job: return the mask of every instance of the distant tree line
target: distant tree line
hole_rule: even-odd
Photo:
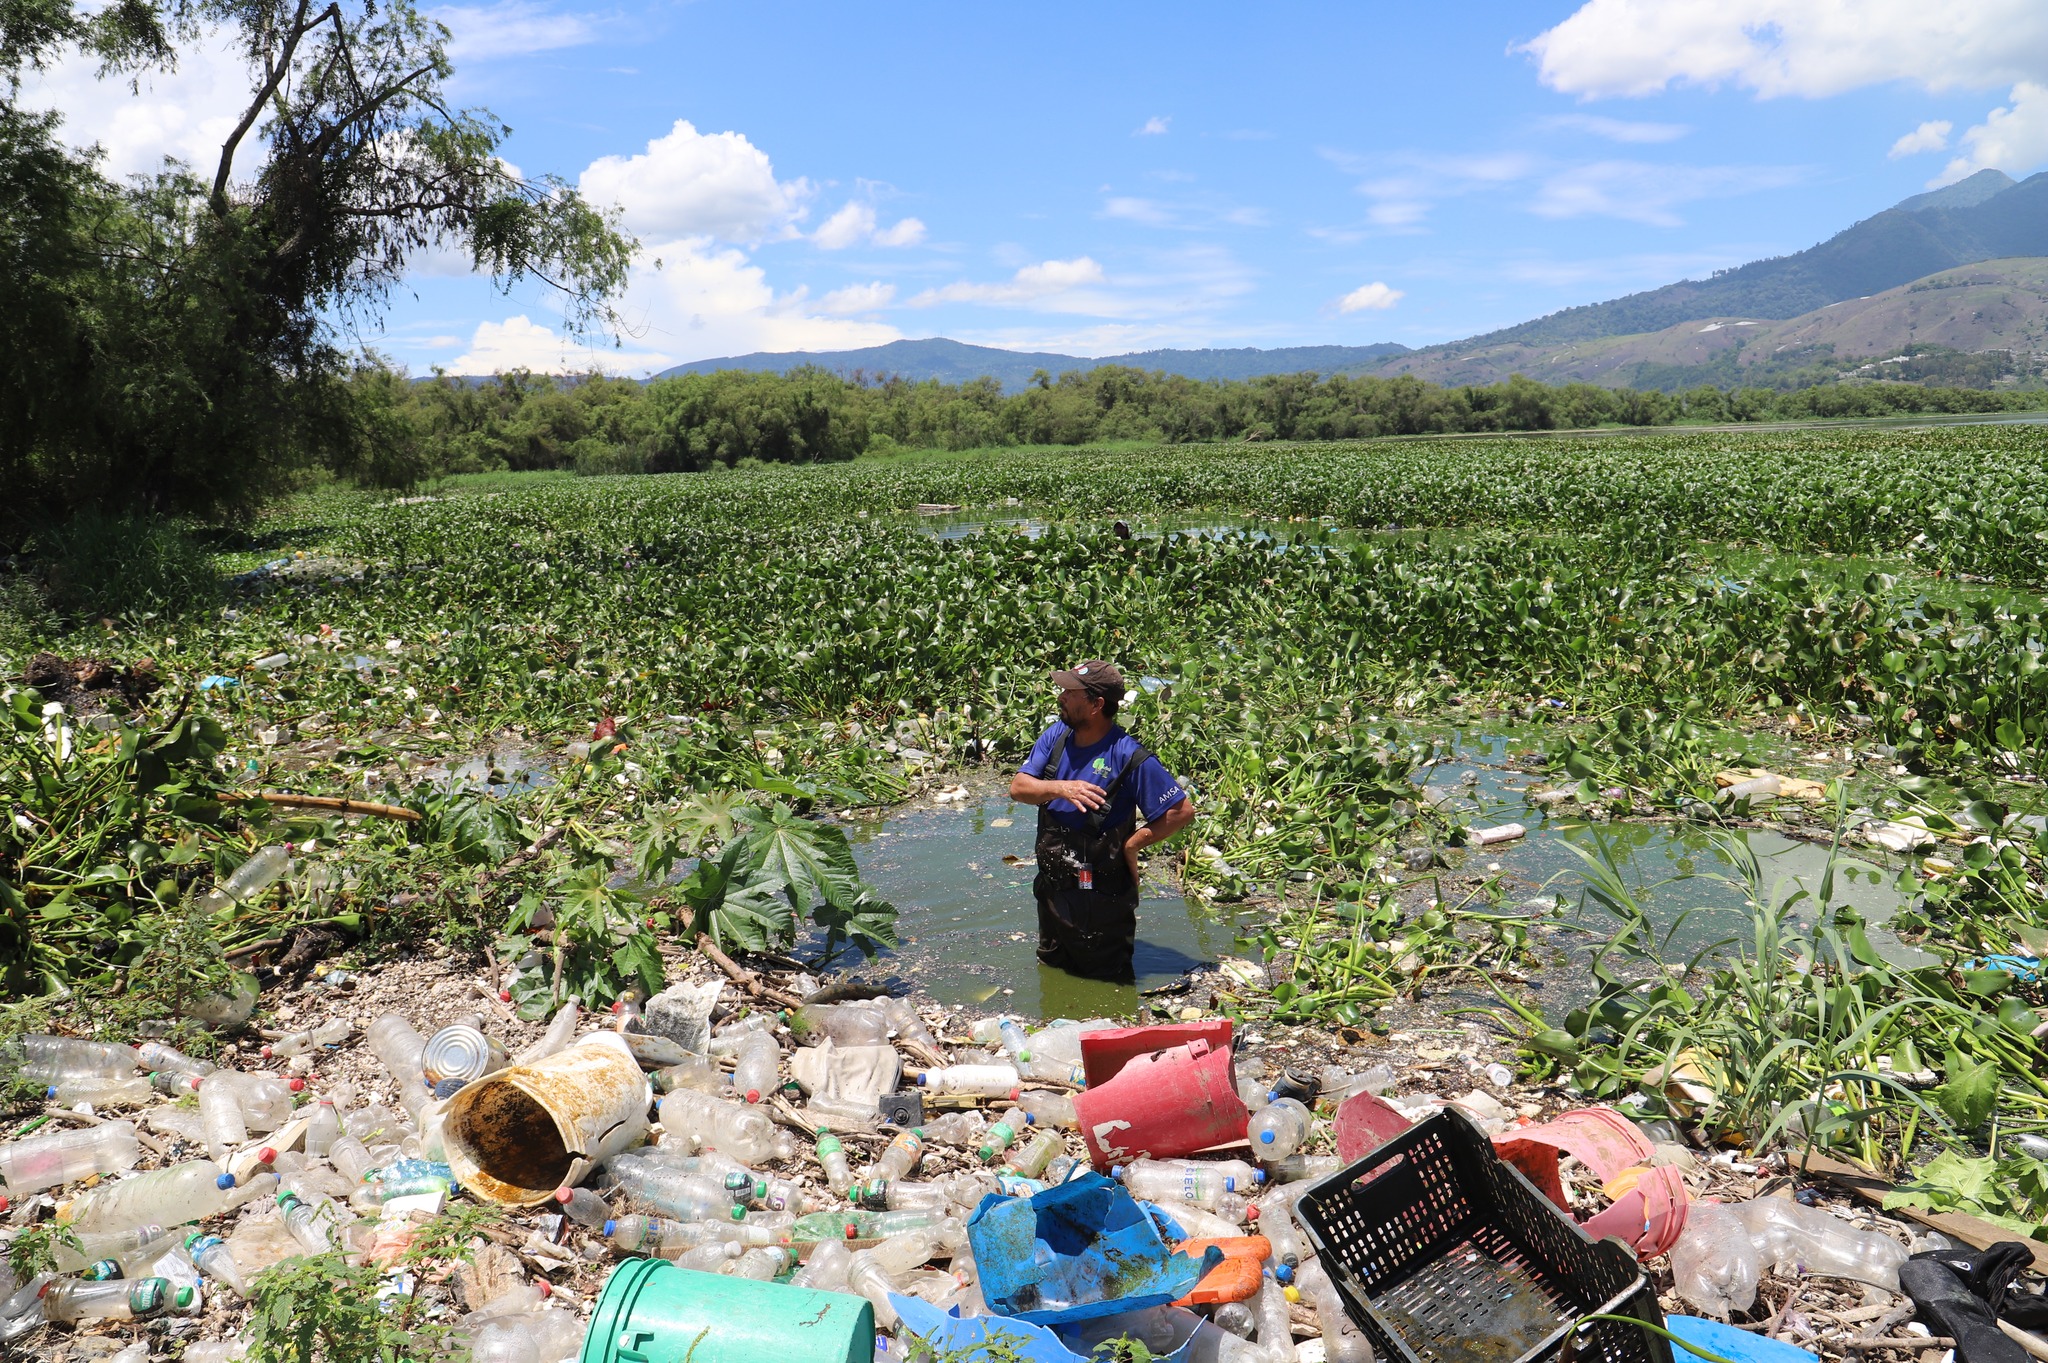
[[[483,382],[443,377],[417,382],[381,365],[365,365],[352,379],[360,424],[379,433],[380,471],[386,482],[485,471],[571,469],[584,474],[688,471],[740,464],[831,461],[898,449],[960,450],[1013,445],[1072,445],[1121,440],[1188,442],[1358,439],[1378,436],[1875,416],[2025,410],[2042,405],[2043,395],[1882,382],[1791,390],[1702,386],[1678,393],[1539,383],[1519,375],[1490,386],[1443,387],[1411,377],[1322,377],[1309,373],[1236,380],[1199,380],[1117,366],[1036,377],[1023,391],[1007,395],[992,378],[954,384],[799,369],[785,375],[733,370],[637,382],[596,376],[559,379],[513,371]]]

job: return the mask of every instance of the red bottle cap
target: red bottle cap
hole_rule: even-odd
[[[509,1003],[513,997],[510,990],[499,990],[499,998],[501,1002]]]
[[[296,1093],[302,1092],[306,1087],[306,1083],[304,1079],[295,1077],[288,1080],[288,1087],[291,1092]]]
[[[553,1290],[551,1282],[543,1278],[537,1280],[543,1300],[552,1295]]]
[[[573,1199],[573,1190],[568,1187],[558,1188],[554,1195],[554,1199],[559,1203],[567,1206]]]
[[[1245,1213],[1247,1219],[1251,1221],[1258,1221],[1260,1214],[1260,1210],[1256,1204],[1247,1207]]]
[[[258,1151],[259,1162],[266,1164],[273,1164],[279,1153],[274,1147],[264,1147]]]
[[[757,1103],[761,1101],[761,1092],[757,1089],[750,1089],[745,1094],[746,1100],[750,1103]]]
[[[845,1238],[849,1240],[854,1240],[859,1238],[856,1227],[852,1224],[847,1224],[844,1229]]]

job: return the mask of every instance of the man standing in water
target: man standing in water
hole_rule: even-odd
[[[1009,789],[1013,799],[1039,807],[1034,888],[1038,906],[1040,962],[1087,977],[1120,982],[1132,981],[1141,849],[1175,836],[1194,819],[1194,807],[1174,777],[1134,738],[1113,722],[1126,688],[1120,672],[1108,662],[1093,660],[1051,675],[1059,694],[1060,719],[1043,732]]]

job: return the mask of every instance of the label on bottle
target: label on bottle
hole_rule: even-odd
[[[1084,864],[1078,869],[1078,884],[1080,889],[1084,891],[1093,891],[1093,875],[1091,866]]]

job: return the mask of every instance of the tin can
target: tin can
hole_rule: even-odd
[[[430,1037],[422,1053],[422,1068],[428,1081],[435,1084],[451,1079],[469,1082],[505,1067],[509,1061],[504,1048],[476,1027],[459,1024],[442,1028]]]
[[[1078,869],[1078,884],[1080,889],[1084,891],[1093,891],[1093,878],[1092,867],[1084,864]]]

